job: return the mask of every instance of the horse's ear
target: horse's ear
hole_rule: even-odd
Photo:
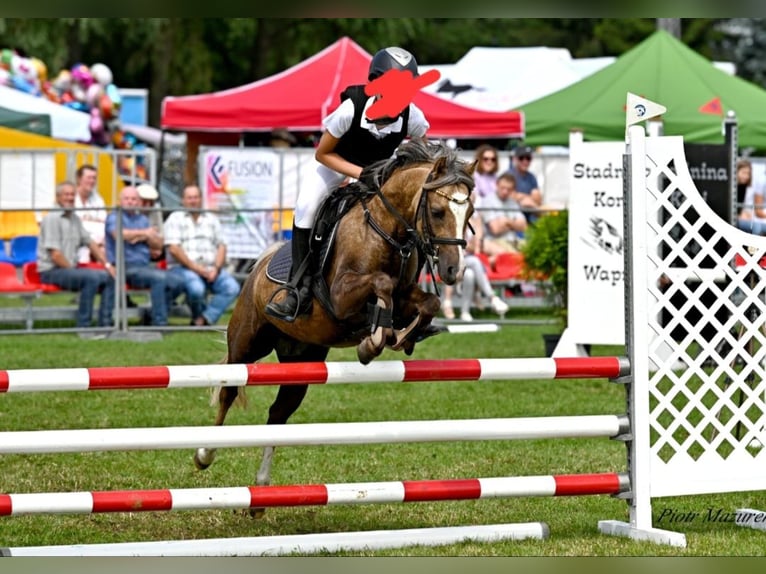
[[[466,166],[465,171],[467,174],[473,176],[474,173],[478,165],[478,159],[476,159]]]
[[[431,173],[432,173],[434,177],[433,179],[438,179],[447,173],[447,160],[444,156],[440,156],[434,163]]]

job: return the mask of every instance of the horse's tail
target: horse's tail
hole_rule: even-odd
[[[256,274],[260,272],[260,268],[266,265],[271,255],[281,247],[284,241],[279,241],[271,245],[261,254],[250,272],[252,274]],[[247,407],[248,401],[246,393],[246,387],[243,386],[238,388],[238,392],[233,404],[235,406],[239,406],[243,408]],[[218,406],[221,386],[211,387],[210,398],[210,406]],[[225,365],[228,361],[228,357],[225,355],[219,362]]]
[[[245,390],[247,389],[243,386],[237,389],[237,395],[233,403],[233,406],[238,406],[244,409],[248,407],[248,399]],[[211,387],[210,394],[210,406],[217,407],[219,403],[219,398],[222,386],[217,386],[215,387]]]

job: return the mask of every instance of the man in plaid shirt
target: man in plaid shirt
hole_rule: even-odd
[[[226,246],[224,242],[220,222],[214,214],[201,211],[202,202],[201,191],[197,185],[185,186],[182,197],[182,204],[185,209],[171,213],[164,225],[168,270],[181,277],[185,286],[187,302],[191,308],[192,318],[191,324],[199,326],[215,324],[237,297],[240,291],[239,282],[223,268],[226,262]],[[213,294],[208,304],[206,297],[208,289]]]

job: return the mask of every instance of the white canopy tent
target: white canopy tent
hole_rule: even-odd
[[[33,96],[16,89],[0,85],[0,101],[4,107],[21,112],[46,114],[51,117],[51,137],[63,140],[82,142],[87,142],[91,140],[90,123],[90,115],[53,102],[45,98]]]
[[[561,90],[610,65],[615,61],[615,57],[573,58],[567,48],[531,47],[474,47],[454,64],[419,66],[420,73],[436,68],[441,74],[441,79],[422,90],[462,105],[489,111],[506,111],[516,109],[525,104]],[[716,66],[732,75],[736,72],[734,66],[726,62],[715,62]]]

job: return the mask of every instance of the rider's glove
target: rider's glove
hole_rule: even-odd
[[[359,179],[359,181],[372,190],[377,188],[377,184],[374,177],[374,170],[370,169],[370,166],[367,166],[362,169]]]

